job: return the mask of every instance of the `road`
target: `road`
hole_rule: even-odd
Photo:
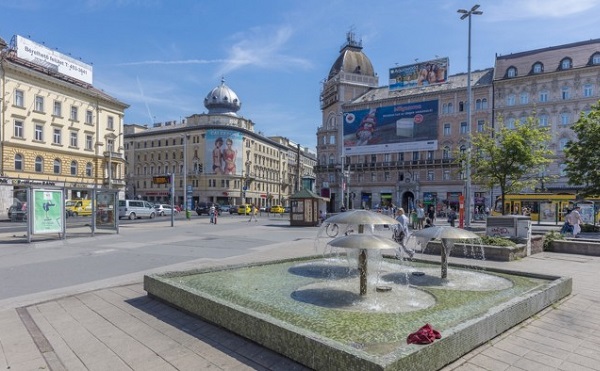
[[[318,229],[289,227],[289,221],[281,217],[261,217],[258,222],[248,223],[246,216],[228,215],[222,216],[216,225],[210,224],[208,217],[194,215],[191,220],[178,218],[174,226],[170,227],[170,217],[163,217],[150,221],[126,221],[120,225],[120,233],[93,237],[80,237],[54,241],[29,244],[0,244],[0,306],[11,306],[11,301],[27,302],[30,297],[46,293],[72,292],[74,287],[95,282],[127,283],[140,280],[143,274],[168,269],[184,263],[192,264],[199,259],[211,259],[216,260],[245,254],[253,249],[259,249],[264,246],[301,238],[314,240]]]

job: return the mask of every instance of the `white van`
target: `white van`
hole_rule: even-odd
[[[123,218],[127,218],[131,220],[138,218],[147,217],[151,219],[156,216],[156,210],[153,205],[146,201],[140,200],[119,200],[118,205],[119,219]]]

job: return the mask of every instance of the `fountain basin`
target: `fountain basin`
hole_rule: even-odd
[[[149,295],[241,335],[314,369],[325,370],[429,370],[438,369],[571,293],[571,279],[493,270],[464,273],[491,276],[491,281],[510,282],[499,287],[484,288],[449,287],[455,274],[462,274],[463,270],[451,264],[447,283],[439,278],[439,265],[422,263],[406,266],[395,260],[384,259],[378,269],[379,277],[370,278],[366,297],[360,296],[354,284],[338,286],[336,282],[358,281],[358,272],[331,258],[324,259],[320,256],[299,260],[288,260],[271,263],[189,271],[145,276],[144,287]],[[429,345],[406,345],[406,336],[428,322],[442,334],[442,338]],[[377,298],[404,291],[415,300],[416,310],[379,310],[387,305],[383,299],[378,305]],[[354,300],[361,301],[369,299],[376,303],[361,311],[350,310]],[[411,296],[411,290],[435,299],[433,304],[422,303],[419,295]],[[328,293],[337,293],[341,300],[324,305],[320,301],[335,296]],[[377,286],[391,286],[391,292],[377,293]],[[412,276],[413,271],[424,272],[424,276]]]

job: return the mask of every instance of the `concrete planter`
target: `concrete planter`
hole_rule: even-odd
[[[510,261],[527,256],[527,249],[525,244],[518,244],[515,246],[498,246],[490,245],[464,244],[456,243],[453,248],[450,256],[462,258],[474,258],[478,259],[485,258],[486,260],[501,261]],[[441,251],[441,243],[438,241],[430,241],[422,253],[432,255],[440,255]],[[531,246],[531,255],[543,251],[543,236],[532,236]],[[483,249],[483,256],[480,250]],[[600,254],[600,246],[599,251]]]

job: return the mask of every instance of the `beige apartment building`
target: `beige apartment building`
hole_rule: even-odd
[[[65,187],[66,198],[91,198],[93,189],[103,188],[124,189],[124,159],[122,153],[122,131],[124,112],[128,105],[93,87],[91,67],[20,36],[14,36],[9,45],[0,38],[0,134],[2,142],[0,149],[0,214],[5,213],[8,207],[25,201],[25,189],[31,185]]]
[[[511,54],[504,56],[496,56],[494,79],[494,102],[496,117],[502,117],[503,124],[512,128],[516,120],[523,120],[530,115],[536,117],[540,126],[549,128],[552,138],[549,148],[555,153],[552,163],[539,174],[539,184],[537,188],[555,192],[564,191],[576,192],[578,187],[568,184],[564,169],[564,149],[568,141],[577,139],[571,127],[577,121],[581,113],[589,112],[592,105],[598,103],[600,86],[600,39],[580,42]]]
[[[222,81],[220,85],[211,90],[203,100],[208,112],[189,116],[185,120],[162,123],[156,123],[151,127],[140,125],[125,125],[126,197],[143,199],[153,202],[170,203],[170,184],[156,184],[155,177],[174,176],[174,202],[182,206],[186,198],[188,208],[192,209],[200,202],[235,205],[252,204],[259,206],[288,205],[289,197],[300,188],[314,187],[314,176],[311,169],[317,159],[315,154],[283,137],[270,138],[255,130],[255,123],[239,115],[241,101],[235,92]],[[184,189],[188,191],[184,199]]]

